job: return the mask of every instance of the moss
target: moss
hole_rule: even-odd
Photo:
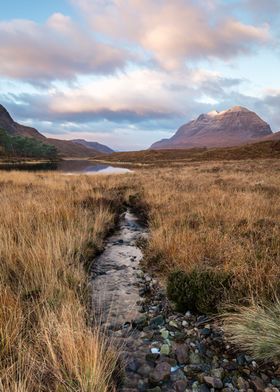
[[[170,299],[175,302],[179,311],[184,311],[189,310],[204,313],[216,313],[222,303],[225,299],[226,290],[230,289],[231,276],[223,272],[217,272],[205,270],[198,270],[196,269],[188,273],[180,271],[176,271],[170,274],[168,280],[167,292]]]

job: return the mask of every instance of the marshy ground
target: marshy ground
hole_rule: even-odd
[[[119,345],[113,346],[116,337],[104,332],[100,322],[92,326],[89,310],[95,311],[89,303],[90,296],[89,271],[95,261],[98,270],[102,256],[97,257],[106,245],[106,236],[118,227],[119,217],[129,207],[148,224],[149,236],[142,243],[144,258],[140,265],[145,275],[138,274],[137,288],[142,294],[142,323],[136,320],[137,333],[145,344],[141,345],[152,354],[151,348],[158,349],[143,369],[133,390],[181,390],[247,390],[277,391],[279,379],[278,367],[280,339],[278,298],[279,294],[280,230],[280,165],[278,160],[253,160],[255,161],[177,163],[168,167],[147,167],[128,174],[116,176],[67,176],[55,173],[0,172],[0,274],[1,278],[0,331],[1,343],[0,390],[15,392],[52,391],[62,392],[83,391],[111,391],[120,379],[119,361],[122,349]],[[198,318],[227,312],[224,327],[228,332],[228,340],[221,339],[215,325]],[[232,365],[239,356],[227,352],[226,346],[231,340],[238,344],[237,350],[243,349],[247,357],[240,357],[237,369],[223,368],[223,363]],[[214,353],[210,361],[199,351],[198,342]],[[165,297],[166,287],[169,295],[183,313],[177,313]],[[118,339],[124,345],[130,331],[119,329]],[[171,369],[180,365],[181,379],[176,379]],[[152,320],[160,316],[165,319],[155,326]],[[129,371],[139,375],[137,365]]]

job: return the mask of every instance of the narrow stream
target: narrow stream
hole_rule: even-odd
[[[143,256],[141,250],[137,247],[136,242],[146,233],[139,223],[137,217],[128,210],[121,218],[120,226],[116,233],[107,240],[105,251],[95,260],[93,275],[94,279],[92,283],[92,295],[93,307],[100,322],[111,330],[119,330],[138,318],[140,308],[137,304],[141,299],[139,293],[139,275],[141,272],[139,269],[139,264]]]

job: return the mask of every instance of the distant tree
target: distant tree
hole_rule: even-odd
[[[57,158],[58,152],[55,146],[45,144],[35,139],[21,136],[12,136],[7,134],[6,130],[0,129],[0,155],[18,157],[42,158],[49,159],[53,160]]]

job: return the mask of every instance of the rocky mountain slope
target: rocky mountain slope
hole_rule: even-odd
[[[83,139],[75,139],[71,141],[77,144],[85,146],[85,147],[93,149],[100,152],[101,153],[106,154],[110,154],[114,152],[114,150],[107,146],[97,142],[88,141]]]
[[[202,114],[196,119],[180,127],[176,133],[169,139],[164,139],[151,145],[151,149],[171,149],[201,147],[223,147],[234,146],[255,141],[268,136],[273,135],[272,131],[269,125],[265,122],[255,113],[243,107],[237,106],[222,112],[213,111],[207,114]]]
[[[42,142],[56,147],[58,151],[61,156],[78,157],[90,157],[98,155],[104,152],[97,148],[91,147],[71,141],[48,138],[43,135],[34,128],[22,125],[14,121],[5,107],[0,104],[0,128],[7,132],[9,135],[16,136],[18,135],[33,138]]]

